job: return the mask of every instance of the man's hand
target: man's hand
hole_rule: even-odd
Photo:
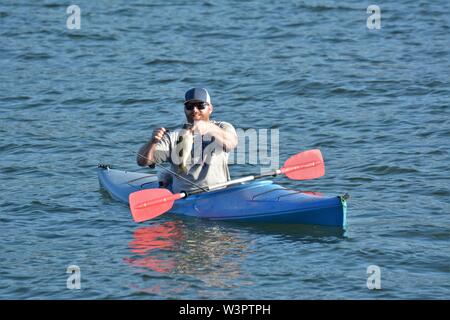
[[[163,137],[166,131],[166,129],[164,128],[158,128],[153,131],[152,136],[151,142],[154,143],[156,143],[160,141]]]
[[[167,130],[164,128],[157,128],[152,132],[152,136],[150,140],[143,146],[141,148],[138,153],[137,158],[137,162],[139,166],[143,166],[152,165],[154,164],[153,159],[153,155],[156,144],[157,143],[162,139],[164,135]]]
[[[200,135],[205,135],[213,129],[215,129],[213,124],[209,123],[210,122],[199,120],[201,121],[195,121],[192,129],[195,133],[196,132],[200,133]]]
[[[214,138],[216,143],[224,147],[228,151],[235,148],[237,146],[238,140],[236,134],[231,134],[233,133],[228,132],[214,124],[206,121],[194,121],[193,132],[199,132],[202,136],[207,134]]]

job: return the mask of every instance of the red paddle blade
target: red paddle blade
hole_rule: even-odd
[[[179,199],[184,196],[180,193],[173,195],[168,189],[145,189],[145,190],[134,192],[129,195],[129,204],[132,215],[135,222],[142,222],[156,217],[162,214],[171,209],[175,200]]]
[[[285,162],[283,168],[280,169],[281,173],[285,173],[288,178],[295,180],[303,180],[319,178],[325,174],[325,168],[324,163],[320,149],[314,149],[312,150],[305,151],[291,157]]]

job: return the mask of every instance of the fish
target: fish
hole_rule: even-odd
[[[191,129],[185,127],[180,131],[177,143],[177,148],[179,160],[178,171],[182,173],[187,174],[188,170],[188,165],[191,159],[191,153],[194,141],[193,133]]]

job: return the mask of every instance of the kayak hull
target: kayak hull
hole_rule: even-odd
[[[249,222],[292,224],[323,225],[346,228],[346,202],[344,198],[339,196],[327,196],[305,193],[285,188],[270,181],[253,181],[222,189],[188,196],[187,198],[175,201],[170,213],[208,219]],[[115,199],[127,204],[130,193],[145,189],[158,188],[157,175],[116,170],[105,167],[98,167],[98,178],[101,186]]]

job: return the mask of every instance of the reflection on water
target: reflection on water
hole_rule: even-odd
[[[230,232],[214,223],[203,222],[196,220],[187,222],[180,220],[163,222],[136,229],[133,234],[133,239],[129,244],[131,257],[123,258],[125,262],[135,267],[139,268],[139,272],[145,273],[149,270],[162,274],[175,274],[193,276],[204,285],[212,287],[224,288],[234,286],[231,282],[239,279],[242,275],[240,266],[245,258],[251,251],[246,240],[235,232]],[[142,292],[158,294],[160,283],[149,288],[139,288],[133,284],[132,288]],[[171,290],[172,293],[187,289],[185,284],[172,284],[179,287]],[[167,278],[163,281],[167,284]]]
[[[144,267],[155,271],[159,273],[169,273],[173,271],[175,267],[175,261],[168,259],[166,259],[163,250],[172,251],[183,238],[182,229],[177,226],[177,222],[171,221],[160,224],[156,224],[149,226],[139,228],[134,231],[133,240],[129,243],[129,247],[132,253],[138,256],[138,258],[125,258],[124,261],[136,267]]]
[[[133,234],[133,239],[129,243],[130,257],[123,258],[125,262],[136,268],[152,282],[150,287],[141,288],[135,284],[131,287],[138,292],[159,295],[171,294],[175,296],[184,291],[192,289],[192,283],[168,282],[166,278],[160,279],[154,275],[148,274],[149,271],[162,275],[167,274],[188,276],[183,278],[188,279],[192,276],[204,286],[223,289],[252,284],[247,275],[242,269],[246,258],[253,255],[257,254],[254,244],[263,237],[274,245],[281,242],[309,242],[330,243],[340,241],[345,238],[344,229],[315,226],[257,224],[245,223],[215,222],[196,219],[182,219],[166,221],[153,221],[152,225],[137,228]],[[161,290],[161,286],[168,287]],[[223,298],[227,298],[225,292]]]
[[[263,236],[272,235],[274,240],[283,241],[288,241],[306,243],[324,243],[337,242],[347,238],[348,232],[342,228],[336,227],[313,225],[300,225],[278,224],[257,224],[246,222],[225,222],[230,227],[239,228],[243,231],[251,232],[256,235],[265,235]]]

